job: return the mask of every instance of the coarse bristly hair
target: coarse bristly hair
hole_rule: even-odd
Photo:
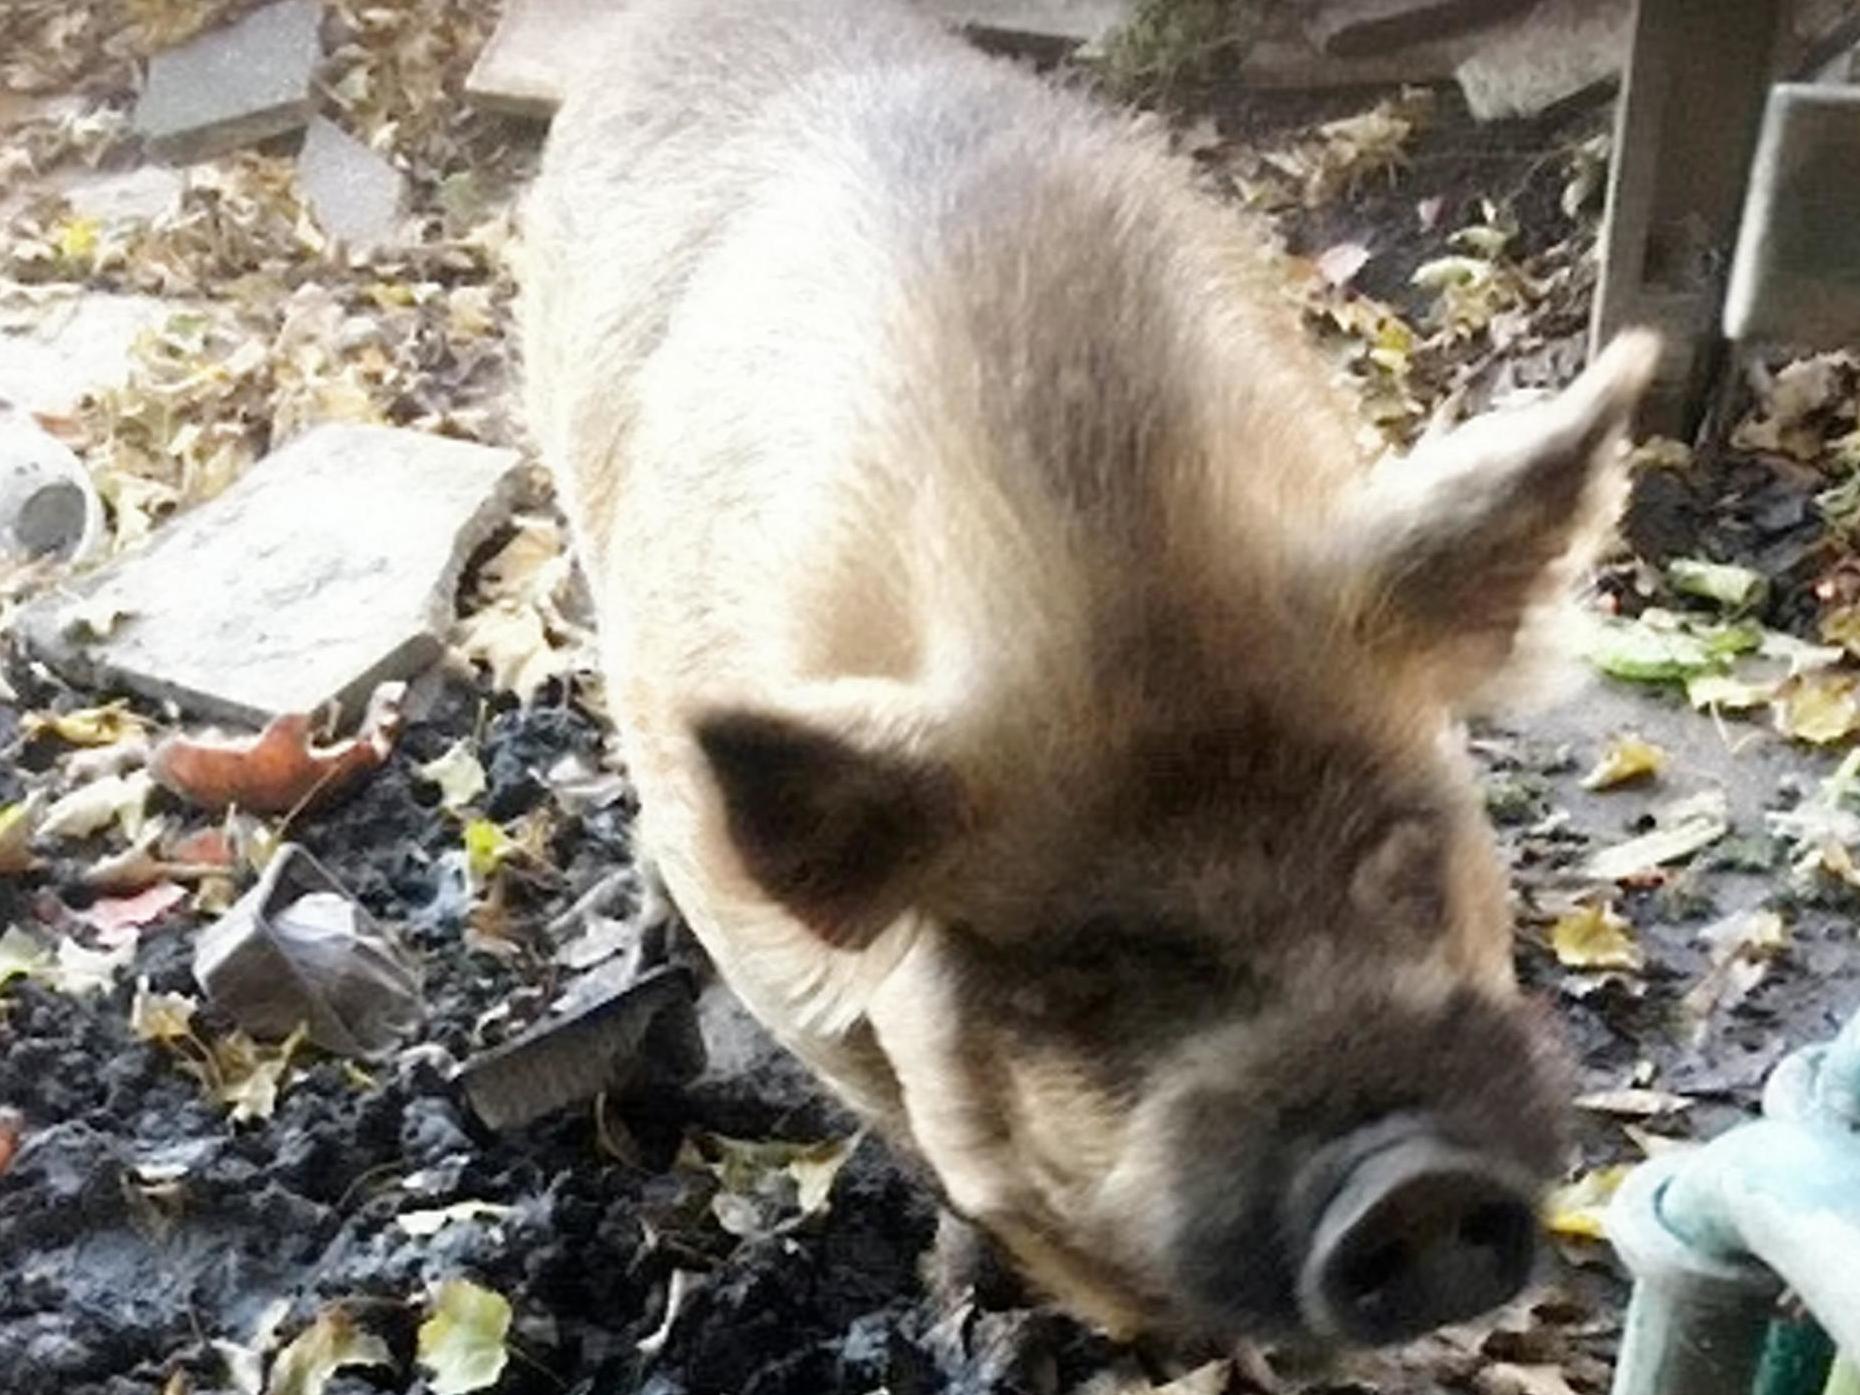
[[[1206,198],[1154,130],[965,46],[893,0],[636,0],[572,81],[524,212],[520,315],[529,419],[562,492],[599,616],[603,667],[639,800],[638,837],[722,975],[783,1043],[935,1174],[942,1193],[1075,1311],[1113,1330],[1244,1329],[1294,1312],[1288,1262],[1266,1261],[1231,1293],[1194,1293],[1193,1243],[1245,1255],[1244,1217],[1282,1211],[1287,1180],[1328,1135],[1415,1110],[1510,1172],[1548,1175],[1560,1101],[1542,1021],[1521,1000],[1511,966],[1504,870],[1451,723],[1510,685],[1619,493],[1619,443],[1658,349],[1651,335],[1624,335],[1566,391],[1517,413],[1477,420],[1376,471],[1249,224]],[[1176,1202],[1226,1175],[1247,1193],[1208,1210],[1202,1237]],[[1474,1088],[1495,1051],[1507,1056],[1506,1089]]]

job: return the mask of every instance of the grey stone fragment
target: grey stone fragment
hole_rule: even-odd
[[[145,296],[87,293],[34,308],[15,325],[0,328],[0,402],[22,409],[57,415],[69,414],[87,394],[122,384],[131,373],[133,344],[144,333],[161,327],[173,313],[194,307]]]
[[[1455,72],[1472,114],[1480,121],[1533,115],[1620,74],[1627,64],[1633,17],[1632,0],[1545,0],[1527,14],[1484,35],[1474,51]]]
[[[1076,44],[1098,42],[1130,17],[1135,7],[1132,0],[918,0],[920,7],[949,24],[1016,39],[1042,40]]]
[[[1412,44],[1440,39],[1502,21],[1525,7],[1531,0],[1324,0],[1305,19],[1305,30],[1322,52],[1342,57],[1369,56]]]
[[[354,249],[368,248],[390,238],[402,214],[404,185],[401,174],[385,158],[331,122],[319,117],[311,121],[296,164],[299,188],[325,234]]]
[[[54,176],[54,185],[65,196],[73,214],[107,223],[122,220],[159,218],[178,210],[188,177],[182,172],[160,165],[144,165],[126,170],[104,172],[84,170],[70,175]]]
[[[376,684],[413,675],[441,653],[463,562],[508,513],[520,466],[517,453],[394,428],[330,423],[307,432],[256,465],[224,493],[164,525],[134,551],[26,609],[20,626],[33,651],[78,682],[123,686],[211,719],[258,725],[283,713],[309,713],[333,700],[347,719],[359,713]],[[92,620],[109,611],[122,616],[100,637]]]
[[[277,0],[231,25],[211,31],[151,59],[146,84],[135,110],[135,125],[153,155],[178,164],[204,159],[303,126],[312,109],[311,77],[320,57],[319,30],[321,7],[316,0]]]
[[[1734,341],[1769,341],[1807,349],[1837,349],[1860,343],[1860,177],[1860,86],[1779,84],[1771,88],[1724,305],[1724,333]]]
[[[603,22],[623,5],[626,0],[507,0],[498,24],[466,79],[465,97],[483,109],[537,119],[547,119],[561,102],[567,76],[589,49]]]
[[[331,874],[298,845],[285,843],[276,850],[259,882],[196,940],[193,975],[207,997],[246,1030],[260,1037],[283,1038],[303,1023],[311,1041],[322,1049],[346,1056],[372,1058],[388,1052],[420,1020],[419,974],[401,945],[354,900]]]

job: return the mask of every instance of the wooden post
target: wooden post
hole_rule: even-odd
[[[1692,440],[1723,352],[1718,319],[1767,91],[1784,53],[1789,0],[1637,0],[1631,57],[1617,116],[1598,292],[1591,327],[1591,354],[1627,324],[1649,324],[1667,334],[1667,355],[1643,407],[1639,429]]]

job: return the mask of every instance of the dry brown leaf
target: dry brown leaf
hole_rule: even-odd
[[[150,770],[159,784],[199,807],[215,810],[235,808],[262,813],[289,813],[333,797],[360,776],[382,764],[390,753],[400,725],[405,683],[389,683],[376,690],[358,736],[327,745],[313,744],[311,716],[290,713],[273,719],[258,736],[230,739],[176,735],[163,740],[151,757]]]

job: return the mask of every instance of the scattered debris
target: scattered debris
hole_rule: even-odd
[[[166,524],[141,549],[21,612],[20,627],[36,651],[79,683],[123,687],[218,720],[260,724],[276,716],[317,711],[332,703],[352,715],[378,683],[411,676],[438,655],[462,563],[505,514],[518,467],[517,453],[409,431],[341,423],[311,429],[254,467],[218,497]],[[106,637],[72,630],[86,610],[108,602],[127,615]]]
[[[1615,970],[1638,971],[1646,964],[1644,952],[1632,937],[1632,925],[1607,902],[1594,902],[1582,906],[1560,917],[1551,928],[1551,944],[1559,962],[1568,967],[1586,970]]]
[[[617,1094],[646,1079],[679,1084],[701,1072],[705,1058],[704,1043],[697,1030],[690,977],[680,970],[659,968],[602,990],[590,1005],[539,1023],[514,1039],[465,1063],[458,1076],[459,1084],[477,1116],[492,1129],[510,1130],[606,1091]]]
[[[1669,758],[1666,752],[1656,745],[1634,735],[1622,735],[1611,739],[1598,762],[1582,779],[1582,788],[1593,790],[1611,789],[1628,783],[1647,780],[1657,775],[1665,768]]]
[[[325,869],[298,846],[286,842],[277,849],[259,882],[221,919],[198,936],[193,974],[208,998],[252,1033],[277,1038],[303,1022],[313,1043],[338,1055],[372,1059],[392,1048],[420,1019],[419,976],[405,953]]]
[[[150,62],[146,85],[136,107],[135,122],[151,153],[174,164],[195,162],[302,126],[312,111],[311,76],[320,57],[318,31],[322,8],[313,0],[275,0],[228,27],[203,34],[182,46],[156,55]]]

